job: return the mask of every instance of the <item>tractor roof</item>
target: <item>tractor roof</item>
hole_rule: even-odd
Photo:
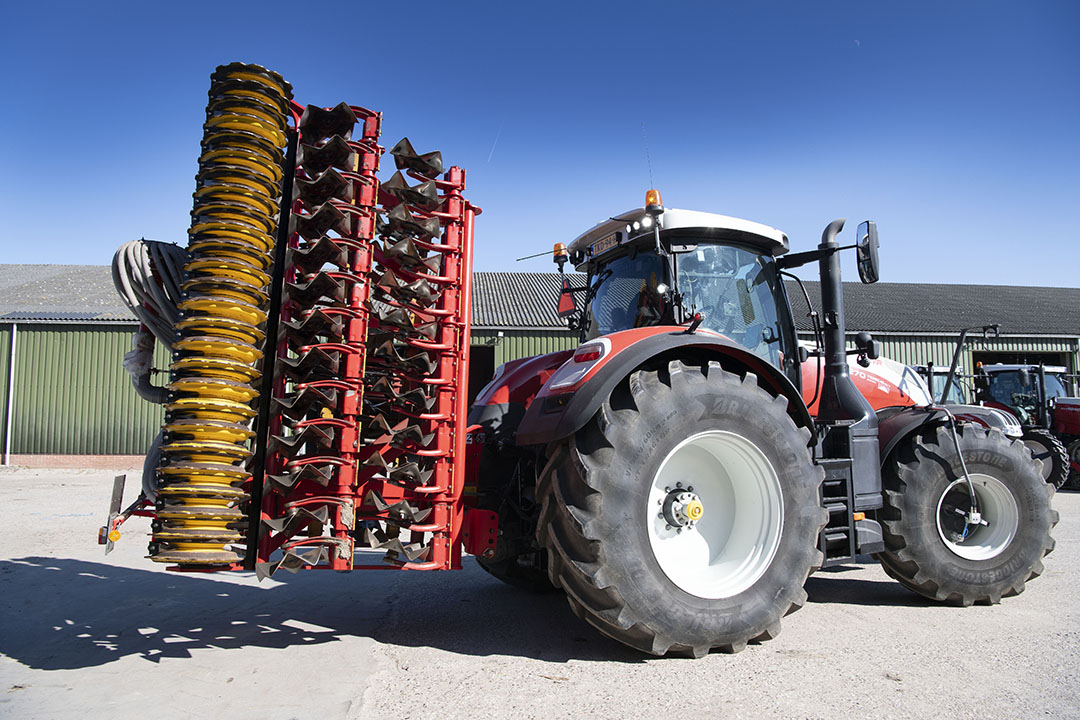
[[[1032,365],[1028,364],[1008,364],[997,363],[993,364],[987,364],[983,365],[983,370],[990,374],[1001,372],[1018,371],[1025,368],[1030,369],[1039,367],[1037,364]],[[1063,366],[1057,366],[1045,365],[1045,371],[1049,373],[1067,373],[1067,368]]]
[[[677,230],[694,230],[718,241],[732,241],[747,245],[765,254],[776,256],[786,253],[789,248],[787,235],[780,230],[758,223],[734,217],[698,211],[668,208],[658,217],[662,233]],[[570,252],[581,251],[584,255],[594,243],[617,232],[623,232],[627,224],[639,221],[646,215],[641,207],[632,209],[598,224],[575,239],[569,246]],[[648,234],[648,230],[640,230],[637,235]]]

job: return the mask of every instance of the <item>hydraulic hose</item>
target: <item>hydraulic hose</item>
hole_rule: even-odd
[[[155,491],[157,516],[149,549],[152,560],[190,566],[228,565],[241,559],[244,554],[225,546],[243,541],[248,528],[240,504],[249,498],[243,486],[250,474],[244,465],[251,455],[248,443],[253,434],[248,426],[254,417],[265,338],[263,327],[269,303],[268,287],[279,207],[291,88],[279,75],[260,66],[235,63],[219,67],[212,76],[186,257],[181,273],[146,291],[137,283],[126,283],[141,304],[154,303],[155,307],[176,290],[181,298],[171,314],[162,311],[147,324],[160,340],[164,331],[173,350]],[[156,260],[160,248],[150,248],[150,258]]]

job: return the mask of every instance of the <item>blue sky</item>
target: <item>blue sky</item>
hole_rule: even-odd
[[[1,49],[7,100],[0,122],[5,172],[0,177],[3,262],[106,264],[119,243],[141,236],[184,243],[209,76],[216,65],[236,60],[265,64],[290,80],[299,102],[332,105],[342,100],[383,111],[385,146],[408,134],[419,151],[441,149],[447,162],[467,168],[470,198],[485,209],[477,224],[477,270],[553,270],[545,258],[516,264],[513,258],[548,249],[613,214],[640,204],[650,183],[661,189],[666,205],[737,215],[784,229],[796,250],[810,249],[833,217],[878,220],[882,243],[882,281],[1080,286],[1080,3],[1042,2],[473,3],[204,3],[5,3],[0,15],[7,37]],[[651,156],[652,180],[646,158],[643,123]],[[844,268],[854,280],[853,259]]]

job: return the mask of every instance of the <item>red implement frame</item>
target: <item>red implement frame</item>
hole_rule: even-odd
[[[279,330],[278,359],[329,358],[328,367],[337,366],[332,376],[310,379],[278,375],[269,432],[280,443],[268,453],[257,541],[256,567],[271,573],[281,564],[288,569],[459,569],[463,542],[467,401],[473,230],[474,218],[481,211],[464,199],[465,171],[452,166],[440,179],[409,173],[416,181],[434,180],[441,202],[436,212],[405,206],[415,220],[438,220],[442,236],[413,242],[430,257],[441,257],[438,271],[408,266],[384,254],[375,236],[378,204],[385,212],[401,202],[378,187],[380,114],[352,106],[358,121],[349,145],[358,160],[352,170],[339,173],[350,182],[349,200],[331,199],[327,202],[351,220],[328,237],[349,261],[337,271],[318,270],[343,290],[339,303],[318,299],[316,308],[285,301],[282,306],[282,321],[302,320],[316,312],[343,319],[341,336],[290,349],[289,337]],[[414,325],[434,323],[435,335],[417,338],[402,331],[398,346],[425,353],[433,369],[426,373],[380,368],[378,359],[372,360],[369,334],[387,334],[374,307],[405,309]],[[432,405],[413,414],[403,413],[390,432],[374,437],[375,424],[365,392],[380,375],[400,391],[424,389]],[[415,560],[400,560],[392,553],[380,564],[354,565],[354,549],[376,523],[383,532],[403,527],[420,551]],[[431,305],[373,293],[379,277],[388,271],[408,283],[419,280],[440,291]],[[322,414],[308,412],[302,419],[288,418],[278,408],[303,400],[303,392],[335,399]],[[332,433],[333,441],[313,451],[309,443],[293,455],[281,451],[281,440],[296,438],[303,432]],[[390,482],[389,469],[407,462],[426,465],[422,483]],[[316,276],[289,265],[284,272],[285,285],[309,282]],[[299,225],[318,212],[299,199],[292,208]],[[316,242],[295,232],[289,236],[289,249],[300,252]],[[423,520],[403,521],[398,509],[404,504],[425,511]],[[469,525],[486,534],[491,533],[487,516]],[[297,179],[315,181],[299,164]]]

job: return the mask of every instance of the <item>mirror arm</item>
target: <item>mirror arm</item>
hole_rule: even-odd
[[[776,259],[775,262],[778,269],[783,270],[800,267],[812,262],[815,262],[828,255],[830,255],[843,248],[836,248],[818,249],[803,252],[784,255]]]

